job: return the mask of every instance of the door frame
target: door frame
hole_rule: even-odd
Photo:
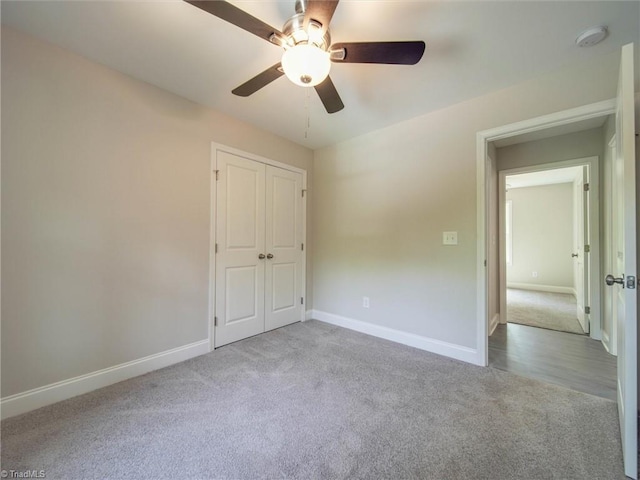
[[[487,207],[490,183],[486,173],[485,165],[489,160],[488,144],[493,141],[595,118],[608,116],[615,113],[616,99],[607,100],[530,119],[478,132],[476,136],[477,234],[476,268],[477,304],[477,341],[476,365],[488,366],[488,338],[489,332],[488,303],[488,295],[496,293],[488,288],[489,284],[487,262],[489,258],[488,246],[490,245],[488,222]]]
[[[209,217],[210,221],[209,254],[209,272],[208,327],[209,351],[214,351],[215,329],[214,323],[215,313],[215,299],[216,285],[215,281],[216,263],[215,247],[216,243],[216,228],[217,168],[217,152],[220,151],[239,156],[267,165],[287,170],[301,174],[303,194],[302,199],[302,241],[307,247],[307,171],[291,165],[218,143],[212,141],[211,146],[210,171],[210,208]],[[302,288],[305,298],[300,320],[305,322],[307,305],[306,278],[307,248],[303,248],[302,253]]]
[[[599,234],[600,229],[599,222],[600,189],[599,182],[599,156],[594,156],[502,170],[498,170],[498,238],[503,240],[505,233],[505,223],[506,177],[512,175],[551,170],[568,167],[588,165],[590,190],[589,201],[589,234],[591,250],[588,258],[589,266],[589,289],[591,313],[589,315],[590,337],[597,340],[601,339],[601,326],[602,318],[600,278],[600,264],[601,252]],[[506,323],[507,293],[506,264],[506,250],[505,241],[500,241],[499,246],[499,265],[500,323]]]
[[[602,172],[604,182],[602,190],[603,208],[603,223],[602,227],[604,240],[602,248],[603,254],[602,261],[603,271],[608,273],[613,270],[613,254],[614,250],[613,245],[613,197],[612,184],[613,186],[614,165],[616,149],[616,132],[614,131],[609,140],[605,139],[606,144],[605,149],[609,149],[610,160],[609,164],[605,161],[606,155],[603,157]],[[615,309],[613,304],[614,296],[612,289],[604,288],[602,300],[602,321],[604,326],[607,314],[606,305],[607,297],[609,294],[611,322],[610,329],[605,339],[605,333],[603,328],[602,335],[602,343],[605,349],[611,354],[617,356],[617,322],[614,313]],[[607,184],[607,177],[609,181]]]

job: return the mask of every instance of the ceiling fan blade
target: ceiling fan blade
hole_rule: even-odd
[[[271,42],[271,38],[274,34],[282,40],[283,34],[278,30],[265,23],[226,1],[218,0],[211,1],[203,0],[183,0],[198,8],[249,32],[259,37]]]
[[[305,16],[303,26],[307,28],[310,20],[316,20],[322,24],[322,30],[323,34],[327,29],[337,6],[339,0],[308,0],[305,4]]]
[[[338,112],[344,108],[344,105],[330,77],[328,77],[321,83],[314,87],[320,98],[326,110],[329,114]]]
[[[425,50],[425,43],[422,41],[400,41],[398,42],[365,42],[343,43],[333,44],[330,49],[331,53],[331,60],[340,63],[364,63],[413,65],[419,62],[422,57]]]
[[[259,90],[280,77],[284,74],[281,68],[281,64],[278,63],[267,69],[233,90],[232,93],[239,96],[247,97]]]

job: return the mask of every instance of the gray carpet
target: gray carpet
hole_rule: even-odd
[[[570,294],[555,293],[516,289],[507,289],[507,322],[520,324],[577,334],[585,334],[576,316],[576,301],[574,296]]]
[[[615,403],[490,368],[481,368],[315,321],[293,325],[220,348],[215,352],[2,422],[2,469],[45,469],[48,479],[266,478],[330,479],[339,478],[394,479],[624,479]]]

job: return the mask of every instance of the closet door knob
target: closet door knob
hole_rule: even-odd
[[[268,253],[266,258],[268,259],[272,259],[274,258],[274,254],[273,256],[271,253]]]
[[[262,260],[263,259],[265,259],[265,255],[261,253],[261,254],[258,255],[258,258]]]

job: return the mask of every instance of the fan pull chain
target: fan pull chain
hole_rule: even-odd
[[[304,138],[307,140],[310,127],[310,94],[311,88],[306,88],[305,105],[306,123],[305,127]]]

